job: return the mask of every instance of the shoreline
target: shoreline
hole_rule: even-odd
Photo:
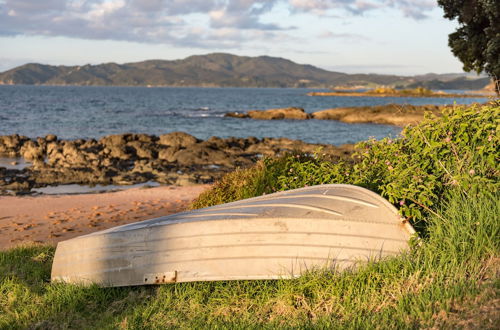
[[[222,85],[203,84],[195,85],[179,85],[175,84],[159,85],[148,84],[136,85],[104,84],[56,84],[38,83],[30,84],[8,83],[0,81],[0,86],[10,86],[63,87],[103,87],[107,88],[110,87],[125,88],[129,87],[134,88],[193,88],[233,89],[293,89],[316,90],[320,89],[337,90],[333,92],[311,92],[307,94],[310,96],[333,96],[331,95],[319,95],[322,94],[333,94],[336,96],[377,96],[373,94],[366,95],[360,92],[344,92],[347,87],[337,86],[333,86],[330,84],[323,84],[304,86],[291,85],[283,86],[278,85],[272,86],[254,86],[250,85],[246,86]],[[485,89],[469,88],[462,88],[458,89],[448,88],[442,88],[439,90],[455,90],[464,91],[464,93],[485,93],[478,97],[487,97],[496,94]],[[439,96],[424,96],[416,94],[414,95],[401,95],[404,97],[441,97]],[[357,86],[351,90],[364,89],[369,89],[369,86]],[[381,97],[399,96],[387,94]],[[348,95],[346,94],[362,94],[364,95]],[[447,95],[456,95],[454,94],[448,94],[444,97],[450,97]],[[335,95],[337,94],[345,94],[343,95]],[[459,96],[463,94],[455,94]]]
[[[358,93],[354,92],[350,93],[345,92],[311,92],[306,95],[311,96],[319,96],[328,97],[332,96],[337,97],[372,97],[383,98],[396,97],[429,98],[487,98],[493,96],[493,94],[443,94],[423,95],[413,94],[406,95],[402,94],[378,94]],[[476,92],[475,90],[470,92]]]
[[[239,168],[249,168],[262,158],[278,156],[287,153],[298,151],[312,154],[320,150],[333,160],[349,158],[353,151],[353,145],[334,146],[325,144],[312,144],[285,138],[229,138],[225,139],[213,137],[203,141],[183,132],[175,132],[158,136],[145,134],[134,134],[130,133],[105,136],[98,140],[90,139],[63,140],[52,134],[34,139],[15,134],[0,137],[0,157],[16,157],[30,163],[28,167],[21,169],[0,166],[0,195],[29,194],[36,188],[58,185],[74,184],[85,185],[113,185],[124,186],[152,182],[165,185],[187,186],[195,184],[209,184],[220,178],[225,174]]]
[[[211,187],[211,185],[194,185],[185,187],[167,186],[148,188],[135,188],[114,192],[91,194],[63,195],[20,196],[0,196],[0,251],[19,245],[32,243],[39,244],[52,244],[75,237],[117,226],[185,211],[193,200],[202,192]]]

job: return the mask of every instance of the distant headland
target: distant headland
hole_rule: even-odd
[[[87,86],[138,86],[153,87],[160,86],[183,87],[191,86],[202,87],[281,87],[304,88],[330,88],[341,87],[374,88],[381,85],[396,88],[410,88],[423,87],[433,89],[452,89],[475,90],[482,89],[490,82],[489,78],[471,76],[464,74],[431,74],[416,76],[406,76],[371,74],[349,74],[324,70],[310,65],[298,64],[283,58],[264,56],[255,57],[239,56],[222,53],[216,53],[205,55],[196,55],[180,60],[149,60],[140,62],[120,64],[111,63],[77,66],[54,66],[35,63],[26,64],[0,73],[0,85],[64,85]]]

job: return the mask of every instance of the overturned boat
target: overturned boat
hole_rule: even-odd
[[[52,280],[73,283],[95,283],[105,286],[123,286],[196,281],[266,279],[289,278],[298,276],[305,271],[321,267],[329,267],[341,270],[367,261],[395,255],[408,248],[408,242],[415,232],[410,224],[402,220],[394,206],[377,194],[366,189],[351,185],[334,184],[308,187],[181,213],[121,226],[60,242],[56,249],[52,270]]]

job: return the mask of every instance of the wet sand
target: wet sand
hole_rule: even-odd
[[[15,246],[34,242],[52,244],[78,236],[120,225],[131,223],[184,211],[192,201],[203,191],[208,189],[211,185],[195,185],[182,187],[174,186],[165,186],[150,188],[136,188],[115,192],[73,195],[52,195],[13,197],[15,196],[0,196],[0,250],[8,249]]]

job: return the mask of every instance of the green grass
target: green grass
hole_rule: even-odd
[[[313,271],[300,278],[292,280],[182,283],[152,287],[114,288],[85,287],[63,284],[53,284],[49,282],[53,248],[45,246],[20,247],[0,253],[0,328],[115,328],[214,327],[223,328],[246,327],[250,328],[299,327],[381,328],[454,327],[461,322],[461,318],[450,319],[445,316],[460,308],[473,308],[498,298],[499,282],[498,278],[500,250],[499,232],[500,197],[498,193],[482,194],[470,199],[465,193],[455,192],[447,203],[428,219],[429,237],[415,243],[411,251],[398,257],[367,265],[356,271],[341,274],[318,270]],[[493,328],[489,319],[499,322],[498,313],[494,313],[487,318],[472,320]]]

